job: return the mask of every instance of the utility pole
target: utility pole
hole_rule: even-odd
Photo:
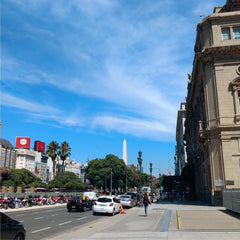
[[[111,178],[110,189],[110,193],[112,197],[112,171],[113,163],[113,159],[110,160],[111,172]]]

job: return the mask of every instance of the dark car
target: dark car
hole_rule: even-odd
[[[67,208],[69,212],[73,209],[78,210],[76,211],[81,211],[85,212],[88,208],[88,210],[92,210],[93,206],[93,202],[86,196],[76,196],[72,197],[69,201],[68,199],[67,205]]]
[[[15,220],[11,218],[5,214],[1,212],[0,211],[1,217],[1,237],[0,239],[3,240],[24,240],[26,236],[26,229],[25,231],[24,226],[22,223]]]

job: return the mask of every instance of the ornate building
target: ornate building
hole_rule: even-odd
[[[217,205],[221,205],[222,197],[222,190],[230,188],[240,188],[240,0],[227,0],[225,7],[215,7],[214,12],[199,23],[197,27],[197,35],[195,47],[195,54],[192,73],[189,77],[187,101],[187,106],[185,138],[187,149],[188,167],[192,171],[187,171],[195,182],[192,182],[191,189],[196,195],[198,199]]]
[[[177,118],[176,135],[176,140],[177,146],[176,144],[175,163],[175,175],[177,176],[181,175],[182,169],[186,166],[187,162],[186,149],[184,137],[185,131],[185,127],[186,109],[186,103],[184,102],[182,102],[180,108],[180,109],[178,112]]]

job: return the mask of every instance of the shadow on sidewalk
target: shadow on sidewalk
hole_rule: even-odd
[[[212,206],[204,202],[198,201],[181,200],[176,200],[172,201],[166,200],[162,200],[164,201],[158,201],[154,202],[155,204],[164,205],[170,204],[179,205],[187,205],[202,206]]]
[[[240,220],[240,213],[234,212],[230,210],[226,209],[227,210],[220,210],[221,212],[235,218]]]

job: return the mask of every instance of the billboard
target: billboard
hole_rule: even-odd
[[[45,152],[45,143],[40,141],[35,141],[34,146],[34,150],[42,152]]]
[[[35,162],[35,167],[34,172],[37,176],[40,172],[40,162]]]
[[[15,147],[24,148],[30,148],[30,145],[31,141],[30,137],[16,137],[16,142]]]

